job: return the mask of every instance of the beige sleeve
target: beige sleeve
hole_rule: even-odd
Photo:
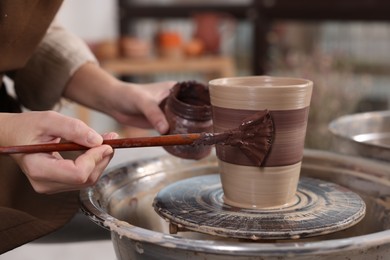
[[[25,67],[15,72],[13,79],[17,96],[22,105],[31,110],[47,110],[52,108],[60,99],[63,93],[65,87],[70,78],[77,69],[86,62],[97,62],[96,59],[85,43],[78,37],[57,24],[53,24],[50,28],[42,41]]]

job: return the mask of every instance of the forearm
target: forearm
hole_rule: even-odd
[[[66,86],[63,96],[73,101],[98,111],[108,114],[112,111],[112,100],[116,100],[117,93],[123,93],[118,90],[124,86],[124,84],[102,69],[97,65],[93,63],[86,63],[79,68],[73,75]]]
[[[137,84],[120,81],[102,69],[96,64],[86,63],[76,71],[66,86],[64,93],[65,97],[86,106],[104,113],[112,117],[122,124],[131,125],[139,127],[148,128],[152,127],[156,129],[161,133],[165,133],[168,128],[168,124],[163,113],[159,107],[160,103],[168,94],[173,82],[162,82],[147,84]]]

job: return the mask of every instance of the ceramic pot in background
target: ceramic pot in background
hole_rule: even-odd
[[[221,54],[221,50],[226,40],[234,35],[235,22],[233,18],[229,15],[225,13],[213,12],[201,12],[193,15],[193,19],[195,26],[193,38],[201,41],[203,45],[202,51],[206,54]]]

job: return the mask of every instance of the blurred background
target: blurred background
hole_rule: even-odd
[[[303,77],[313,81],[315,86],[311,106],[306,148],[327,149],[329,144],[328,122],[342,115],[358,112],[388,109],[390,75],[390,31],[385,1],[329,1],[322,3],[305,0],[288,1],[266,0],[128,0],[66,0],[58,18],[62,24],[81,37],[90,45],[103,67],[115,75],[130,81],[144,83],[165,80],[196,80],[206,83],[212,78],[229,76],[260,75]],[[70,104],[65,106],[64,113],[73,113],[101,132],[118,128],[126,135],[144,135],[145,132],[118,126],[103,115]]]

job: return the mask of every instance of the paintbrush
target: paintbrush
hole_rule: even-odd
[[[109,145],[114,149],[123,148],[149,147],[158,146],[187,145],[211,145],[218,144],[239,147],[251,160],[261,164],[272,143],[274,129],[272,119],[268,111],[261,111],[245,119],[237,129],[230,130],[220,133],[199,133],[177,134],[157,136],[147,137],[125,138],[118,139],[104,140],[103,143]],[[61,143],[51,143],[27,145],[11,146],[0,147],[0,154],[33,153],[71,151],[87,150],[91,148],[74,143],[66,142]]]

